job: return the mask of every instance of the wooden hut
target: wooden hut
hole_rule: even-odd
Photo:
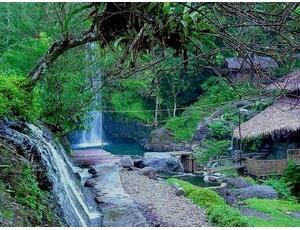
[[[242,141],[242,143],[254,141],[260,138],[261,142],[258,151],[261,151],[266,145],[270,147],[269,154],[266,152],[264,159],[247,159],[246,166],[249,172],[257,176],[263,176],[275,174],[282,174],[283,170],[285,167],[288,158],[296,160],[300,162],[300,103],[299,98],[283,96],[279,98],[276,102],[251,119],[242,124],[234,130],[234,138]]]
[[[225,67],[228,71],[230,77],[232,81],[237,82],[241,82],[250,81],[257,84],[261,84],[266,83],[267,76],[273,69],[278,68],[278,64],[277,63],[273,58],[264,56],[251,55],[245,58],[238,57],[226,58],[225,61]]]

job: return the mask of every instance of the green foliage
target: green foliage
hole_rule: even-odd
[[[295,196],[296,196],[300,197],[300,166],[296,164],[298,163],[295,161],[289,161],[284,173],[283,177],[286,182],[290,185]]]
[[[13,117],[25,117],[32,121],[39,117],[39,111],[36,103],[33,99],[35,92],[31,94],[27,93],[23,88],[25,82],[25,78],[21,77],[22,76],[14,75],[0,74],[0,82],[1,80],[0,88],[0,116]]]
[[[230,168],[228,169],[221,169],[220,172],[221,173],[229,177],[237,177],[238,175],[238,174],[237,170]]]
[[[212,158],[219,156],[226,155],[227,152],[231,142],[228,140],[214,141],[216,140],[208,140],[204,141],[200,149],[197,153],[197,160],[201,163],[205,163],[211,159]]]
[[[144,122],[150,122],[153,118],[153,112],[145,111],[147,109],[145,104],[141,98],[134,94],[135,93],[128,91],[122,92],[124,93],[115,92],[112,96],[111,100],[112,104],[116,111],[121,112],[118,114],[126,114],[127,117],[134,119],[140,120]]]
[[[38,36],[38,38],[34,38],[28,37],[24,39],[22,43],[18,43],[18,49],[10,49],[6,51],[3,55],[3,64],[0,68],[0,70],[11,73],[10,72],[18,74],[24,75],[28,74],[31,69],[36,63],[39,59],[47,50],[51,43],[51,38],[46,35],[48,34],[41,32]]]
[[[256,180],[249,176],[244,177],[242,178],[244,179],[248,182],[253,185],[258,183],[256,181]]]
[[[236,209],[229,206],[225,203],[224,199],[215,192],[207,188],[203,188],[193,185],[188,182],[180,180],[176,178],[171,178],[166,181],[171,184],[175,183],[182,187],[184,191],[185,196],[189,199],[194,203],[199,206],[206,209],[209,216],[209,220],[213,223],[219,226],[228,227],[235,227],[248,226],[247,222],[245,218],[241,216],[240,212]]]
[[[202,85],[202,87],[206,92],[197,99],[199,100],[189,107],[183,112],[179,118],[172,118],[166,123],[166,127],[172,132],[177,140],[191,140],[193,134],[196,129],[198,123],[203,119],[208,116],[218,108],[230,103],[238,99],[240,94],[244,97],[257,94],[257,90],[249,84],[237,85],[239,92],[236,92],[228,83],[217,77],[209,77]]]
[[[275,178],[269,178],[263,183],[272,187],[277,191],[280,198],[286,200],[294,200],[294,196],[293,198],[291,190],[289,183],[288,183],[282,178],[279,179]]]
[[[279,200],[257,199],[249,199],[244,202],[250,208],[255,209],[266,214],[271,216],[271,218],[263,219],[265,218],[251,217],[247,217],[247,219],[250,224],[250,226],[259,227],[300,227],[300,220],[296,218],[289,216],[287,212],[300,212],[300,204],[292,201]]]
[[[212,133],[212,138],[219,140],[225,139],[230,137],[231,135],[232,130],[228,125],[227,123],[222,120],[216,120],[218,121],[211,122],[209,125],[209,127]]]
[[[248,226],[248,223],[246,218],[242,216],[238,210],[229,206],[230,205],[215,205],[209,212],[209,219],[213,224],[214,222],[217,226],[226,227],[244,227]]]

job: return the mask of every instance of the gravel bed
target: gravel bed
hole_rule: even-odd
[[[208,226],[206,218],[203,209],[200,209],[189,200],[183,196],[176,196],[175,189],[170,186],[163,181],[154,180],[139,174],[135,171],[121,170],[120,174],[122,183],[124,188],[131,196],[141,209],[150,226],[158,226],[181,227],[192,227]]]

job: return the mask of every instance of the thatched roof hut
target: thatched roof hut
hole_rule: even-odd
[[[267,90],[279,90],[284,91],[288,93],[291,93],[300,90],[300,69],[286,75],[282,78],[277,81],[274,82],[267,86]]]
[[[257,67],[262,70],[272,69],[273,68],[277,68],[278,66],[277,62],[272,58],[270,57],[260,56],[254,55],[251,62],[250,58],[240,58],[236,57],[230,58],[226,58],[225,61],[226,67],[231,70],[240,70],[242,69],[247,70],[251,69],[252,65],[252,63]]]
[[[241,139],[249,139],[269,135],[274,133],[283,131],[290,132],[298,131],[300,128],[300,98],[283,97],[279,99],[273,104],[260,113],[251,119],[242,124],[241,125]],[[233,137],[240,139],[239,130],[238,126],[234,131]]]

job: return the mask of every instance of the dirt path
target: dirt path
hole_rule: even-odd
[[[159,226],[182,227],[192,227],[207,226],[206,218],[203,210],[194,205],[193,203],[183,196],[176,196],[174,189],[163,181],[154,180],[142,175],[140,175],[135,171],[121,170],[120,174],[122,183],[124,188],[131,196],[133,200],[137,203],[148,222],[150,226]]]

